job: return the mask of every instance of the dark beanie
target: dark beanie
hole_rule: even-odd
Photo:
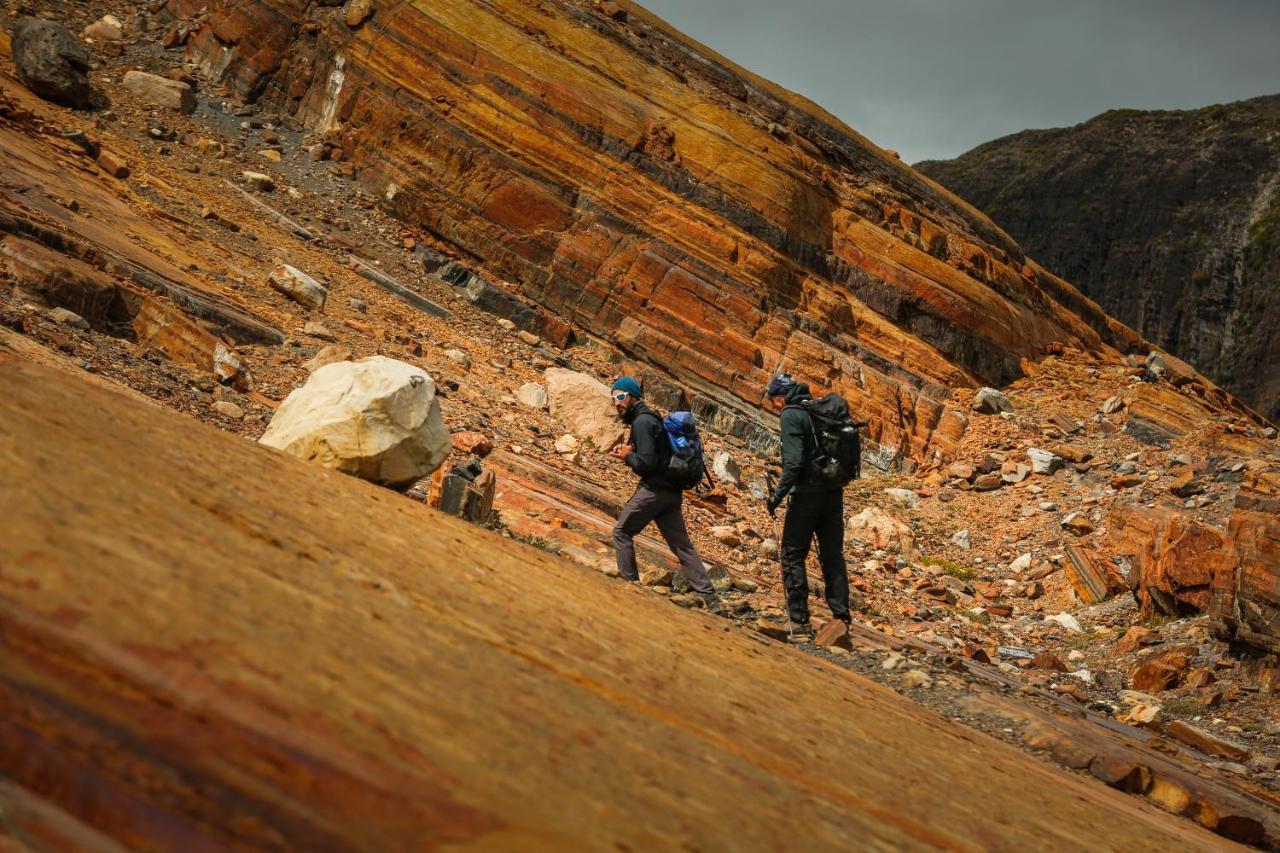
[[[796,381],[789,373],[781,372],[773,375],[768,384],[766,390],[766,396],[771,398],[780,396],[785,397],[796,387]]]

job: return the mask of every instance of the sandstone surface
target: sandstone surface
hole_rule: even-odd
[[[97,845],[353,848],[430,845],[481,848],[714,847],[734,825],[741,849],[775,850],[794,843],[798,825],[811,848],[845,848],[851,838],[886,847],[1034,846],[1210,847],[1215,837],[1123,793],[1058,771],[988,736],[967,732],[875,684],[782,646],[712,630],[712,616],[688,614],[631,588],[407,501],[52,370],[0,359],[0,472],[0,560],[5,584],[0,613],[7,653],[0,656],[0,753],[6,822],[39,837],[99,838]],[[837,752],[804,745],[811,735],[844,746]]]
[[[284,398],[321,362],[383,354],[436,377],[442,418],[458,438],[440,473],[464,483],[457,509],[477,524],[456,541],[469,558],[491,553],[525,575],[513,588],[504,574],[466,573],[494,613],[482,634],[507,638],[524,661],[541,646],[542,628],[566,643],[599,630],[585,614],[609,613],[608,647],[634,646],[643,667],[628,675],[645,690],[705,662],[708,642],[745,640],[757,656],[769,637],[788,641],[777,562],[777,523],[763,509],[764,484],[777,459],[776,435],[754,401],[734,410],[696,385],[534,302],[519,282],[453,241],[400,217],[354,165],[362,157],[262,100],[246,104],[174,50],[205,25],[207,0],[194,0],[184,18],[148,3],[128,15],[127,58],[95,57],[113,116],[95,124],[36,98],[12,77],[0,8],[0,245],[19,250],[0,259],[0,360],[18,358],[235,435],[249,452]],[[1051,342],[1017,361],[1022,377],[999,387],[1012,407],[1000,418],[968,412],[974,386],[952,387],[945,444],[934,430],[934,454],[868,441],[863,476],[846,490],[847,514],[873,510],[907,518],[916,549],[901,554],[846,536],[856,615],[845,647],[799,643],[773,678],[819,666],[860,674],[903,693],[905,671],[925,673],[931,686],[906,692],[962,732],[908,765],[943,777],[985,731],[1022,744],[1177,814],[1184,843],[1193,821],[1248,844],[1280,838],[1280,738],[1268,689],[1266,584],[1274,583],[1264,479],[1278,468],[1275,434],[1184,363],[1144,345],[1120,359],[1109,351]],[[418,553],[453,541],[455,528],[430,524],[430,538],[388,542],[383,531],[444,497],[429,477],[398,496],[306,464],[309,479],[294,492],[269,470],[250,469],[289,511],[242,490],[243,469],[223,455],[195,455],[168,469],[205,497],[190,548],[204,562],[193,580],[218,578],[227,560],[274,567],[266,585],[279,592],[285,564],[269,548],[294,552],[308,582],[344,578],[357,585],[332,597],[358,616],[370,600],[422,603],[407,621],[461,625],[457,584],[419,588],[417,574],[440,570]],[[617,577],[609,532],[636,479],[618,460],[583,440],[568,453],[563,421],[515,401],[521,385],[542,382],[549,366],[608,382],[620,373],[642,377],[648,398],[663,410],[694,409],[711,459],[728,452],[748,486],[686,493],[688,528],[730,613],[682,645],[667,628],[705,615],[669,607],[676,620],[648,615],[662,601],[696,606],[656,530],[636,538],[643,576],[673,584],[634,590],[643,609],[557,587],[530,593],[536,566],[569,566],[594,578]],[[1149,619],[1123,590],[1132,561],[1110,541],[1112,507],[1125,502],[1171,509],[1227,536],[1238,497],[1243,528],[1257,533],[1253,577],[1218,573],[1208,614],[1161,615],[1144,648],[1117,653],[1116,637]],[[1128,675],[1149,652],[1190,648],[1187,675],[1140,716],[1144,722],[1211,717],[1257,756],[1225,773],[1188,748],[1128,728]],[[230,651],[183,638],[181,649],[208,653],[197,666],[247,685],[275,684],[268,652],[250,628]],[[211,101],[194,114],[154,111],[120,85],[121,76],[135,67],[201,88]],[[98,466],[151,458],[137,435],[98,442],[93,463],[48,483],[53,499],[99,495]],[[142,574],[94,578],[95,621],[122,620],[133,601],[164,597],[167,580]],[[265,285],[270,271],[285,261],[329,286],[322,328]],[[324,716],[350,676],[331,667],[285,712],[295,731]],[[48,826],[49,802],[0,781],[1,832]],[[112,554],[147,550],[128,527],[94,517],[72,528]],[[307,635],[335,645],[312,651],[322,660],[349,637],[348,623],[317,616],[323,605],[306,597]],[[215,828],[261,810],[212,797],[205,783],[188,801]],[[1073,459],[1048,476],[1019,478],[1028,448],[1052,448],[1067,439]],[[544,755],[564,755],[562,729],[519,718],[522,743]],[[72,32],[92,23],[102,10],[45,0],[26,0],[23,8],[61,16]],[[206,606],[209,585],[173,587],[165,625]],[[241,173],[262,149],[282,154],[265,168],[272,194],[246,194]],[[480,668],[468,708],[504,704],[489,670]],[[741,744],[737,705],[717,713],[712,728]],[[41,776],[42,790],[77,790],[79,776],[56,769]],[[336,7],[312,4],[299,34],[317,35]],[[31,591],[0,566],[0,605]],[[531,160],[521,134],[498,142],[512,165]],[[1059,678],[1027,665],[1052,651],[1072,670]],[[358,802],[346,796],[325,814],[369,822]],[[66,524],[35,521],[21,529],[61,543]],[[522,57],[540,37],[532,23],[505,46]],[[202,724],[235,706],[221,694],[201,702]],[[652,645],[634,637],[624,611],[657,626]],[[333,483],[365,490],[340,509],[326,500]],[[1169,491],[1188,468],[1203,489],[1183,500]],[[830,619],[816,572],[810,587],[816,625]],[[1098,528],[1077,538],[1058,524],[1080,512]],[[701,685],[741,666],[731,656],[708,663]],[[116,756],[135,765],[154,750],[136,738]],[[782,120],[768,131],[777,143],[809,145]],[[929,818],[981,847],[949,810]],[[82,309],[89,326],[55,319],[57,301]],[[113,677],[94,663],[76,666],[77,684]],[[108,178],[99,151],[129,165],[128,178]],[[896,508],[888,488],[909,490],[920,499],[910,512]],[[422,676],[416,668],[369,678],[398,686]],[[623,25],[639,12],[599,4],[599,15]],[[77,395],[100,422],[117,417],[115,409]],[[560,665],[581,647],[555,644],[545,657]],[[913,336],[922,316],[904,311],[892,321]],[[360,536],[335,531],[327,519],[354,517]],[[886,370],[916,359],[910,346],[887,356]],[[72,809],[84,820],[103,814],[98,798]],[[470,665],[473,640],[444,644]],[[365,495],[394,514],[362,516]],[[382,3],[360,29],[378,29],[389,6]],[[352,686],[355,692],[383,701],[371,679]],[[389,650],[378,633],[367,647],[381,661]],[[1035,815],[1059,836],[1053,808]],[[614,756],[612,741],[595,741],[593,754]],[[399,611],[369,607],[371,624]],[[450,544],[434,555],[457,570]],[[562,612],[556,602],[568,598],[587,608]],[[263,595],[238,585],[235,602]],[[323,541],[306,538],[313,524],[326,527]],[[492,443],[481,470],[470,457]],[[1021,553],[1029,556],[1021,575],[1009,568]],[[652,650],[681,656],[667,668]],[[267,595],[273,617],[290,609]],[[94,768],[112,763],[91,746]],[[433,648],[405,633],[406,647]],[[241,548],[245,536],[269,552]],[[571,7],[545,5],[549,18]]]

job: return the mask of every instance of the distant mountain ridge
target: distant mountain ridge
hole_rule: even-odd
[[[1273,421],[1280,417],[1280,195],[1280,94],[1184,111],[1113,110],[1070,128],[1024,131],[986,143],[953,160],[919,162],[915,167],[985,212],[1049,270],[1073,283],[1112,315],[1192,364]]]

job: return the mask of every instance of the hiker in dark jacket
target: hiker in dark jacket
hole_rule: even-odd
[[[632,377],[623,377],[612,383],[611,398],[622,421],[630,426],[629,442],[615,448],[614,452],[640,479],[639,487],[624,507],[613,530],[618,570],[623,579],[634,582],[639,580],[633,540],[646,525],[653,521],[671,550],[680,562],[683,573],[691,588],[702,597],[709,610],[723,613],[723,606],[708,578],[704,565],[688,535],[682,511],[683,493],[663,476],[672,453],[660,416],[641,401],[641,385]]]
[[[817,535],[819,560],[824,580],[826,601],[835,619],[850,623],[848,575],[843,550],[844,519],[843,488],[822,484],[812,471],[811,463],[818,457],[818,443],[812,420],[803,406],[812,399],[808,385],[793,379],[788,373],[773,376],[765,391],[775,409],[781,408],[782,475],[767,504],[771,517],[790,494],[781,537],[780,559],[788,610],[793,633],[803,637],[812,635],[808,601],[809,591],[805,567],[811,540]]]

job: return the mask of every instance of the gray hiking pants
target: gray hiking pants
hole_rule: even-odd
[[[705,568],[688,535],[682,512],[683,493],[679,491],[656,491],[640,486],[624,507],[613,530],[618,570],[623,578],[632,581],[639,580],[633,538],[651,522],[655,522],[663,538],[680,563],[684,575],[693,590],[705,597],[715,596],[714,589],[709,580]]]

